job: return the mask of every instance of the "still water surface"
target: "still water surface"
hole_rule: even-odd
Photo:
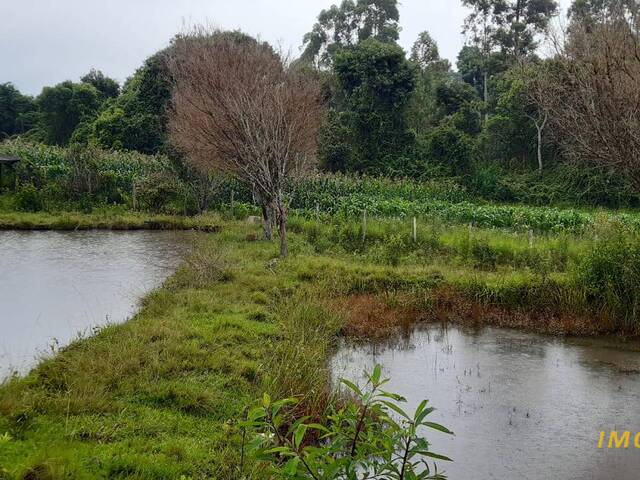
[[[184,232],[137,231],[133,232],[86,231],[82,232],[10,232],[0,232],[0,380],[12,372],[25,373],[38,359],[81,335],[88,335],[97,327],[110,323],[122,322],[135,313],[138,301],[144,294],[160,285],[176,268],[187,248],[189,234]]]
[[[629,430],[640,433],[640,353],[637,345],[622,345],[605,341],[581,340],[565,340],[503,329],[487,328],[480,331],[430,325],[419,329],[394,345],[360,346],[344,345],[332,361],[335,376],[361,380],[363,370],[371,371],[375,364],[382,364],[385,376],[392,378],[387,390],[406,396],[411,413],[425,397],[437,410],[430,418],[452,429],[456,435],[452,437],[433,431],[425,432],[435,451],[453,458],[454,463],[440,462],[438,466],[449,474],[449,478],[469,480],[500,479],[581,479],[640,479],[640,449],[618,450],[597,450],[598,435],[601,430]]]

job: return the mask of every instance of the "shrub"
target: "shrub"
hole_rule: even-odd
[[[444,124],[432,130],[429,137],[426,154],[429,161],[441,164],[447,166],[454,175],[460,175],[468,172],[470,168],[473,148],[473,143],[471,139],[468,135],[452,126]]]
[[[178,197],[180,187],[175,178],[163,172],[155,172],[135,182],[135,193],[137,205],[141,209],[150,211],[156,213],[161,212],[167,204]]]
[[[362,389],[350,381],[340,380],[354,398],[343,407],[332,406],[329,414],[315,424],[306,416],[292,422],[288,412],[299,402],[294,397],[273,402],[266,393],[259,405],[249,411],[247,420],[240,425],[249,431],[252,437],[248,447],[260,461],[266,462],[272,478],[291,479],[343,479],[352,478],[414,480],[444,479],[434,463],[432,471],[429,460],[451,461],[447,457],[431,452],[429,443],[421,434],[422,429],[428,429],[447,434],[453,433],[439,424],[428,421],[428,417],[434,410],[426,400],[420,403],[412,416],[400,407],[406,400],[399,395],[382,390],[388,379],[381,379],[381,368],[378,364],[369,376],[367,386]],[[242,464],[238,476],[244,476]],[[320,440],[314,443],[313,438]]]
[[[37,212],[43,209],[43,203],[41,193],[31,184],[27,184],[19,187],[16,194],[14,204],[16,209],[20,211],[31,212]]]
[[[619,226],[615,227],[610,226],[608,231],[604,232],[604,236],[596,240],[590,252],[585,255],[578,269],[577,280],[584,290],[591,305],[615,316],[616,323],[626,327],[640,328],[640,240],[625,233]]]

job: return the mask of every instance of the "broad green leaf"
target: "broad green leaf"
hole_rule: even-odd
[[[431,422],[426,422],[422,424],[428,427],[442,432],[445,433],[453,435],[454,433],[445,427],[439,424]]]

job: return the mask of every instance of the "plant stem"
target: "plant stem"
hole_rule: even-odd
[[[407,438],[404,455],[403,456],[403,461],[401,470],[399,480],[404,480],[405,471],[408,458],[409,451],[411,443],[411,438],[409,435]]]

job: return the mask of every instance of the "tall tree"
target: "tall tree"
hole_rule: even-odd
[[[410,61],[418,67],[418,72],[415,89],[410,102],[409,113],[409,122],[419,135],[425,133],[436,125],[442,116],[437,106],[436,99],[436,91],[439,85],[448,79],[451,67],[449,61],[440,57],[438,46],[436,42],[427,31],[421,33],[411,49]]]
[[[419,66],[422,71],[433,69],[444,71],[448,71],[451,67],[447,59],[441,59],[437,42],[432,37],[427,31],[423,31],[419,35],[417,39],[412,46],[411,51],[410,60]]]
[[[640,189],[640,81],[640,39],[637,32],[638,18],[621,9],[613,9],[602,19],[592,23],[572,25],[568,40],[556,57],[552,66],[548,70],[546,87],[548,104],[544,106],[549,113],[552,130],[562,147],[565,157],[581,166],[595,166],[605,172],[618,172],[626,176]]]
[[[382,42],[396,42],[399,37],[399,13],[396,0],[343,0],[340,6],[334,5],[320,13],[318,20],[310,32],[305,35],[303,42],[304,49],[301,58],[304,62],[312,63],[320,67],[329,67],[332,63],[334,57],[342,48],[354,45],[369,38],[373,38]]]
[[[22,94],[10,83],[0,84],[0,140],[4,137],[9,137],[18,134],[24,133],[32,128],[35,122],[34,115],[36,111],[36,107],[32,98]]]
[[[104,99],[113,98],[117,97],[120,92],[120,86],[117,81],[104,75],[100,70],[91,69],[89,73],[81,77],[81,82],[87,83],[93,85],[101,94]]]
[[[534,53],[537,47],[536,36],[545,32],[552,17],[558,13],[558,3],[554,0],[463,0],[464,5],[471,8],[472,12],[465,21],[465,31],[472,32],[475,39],[482,47],[483,53],[488,54],[494,46],[498,47],[506,54],[518,58]]]
[[[322,111],[320,86],[267,47],[256,42],[238,42],[205,29],[196,29],[191,35],[178,37],[173,45],[169,65],[174,83],[170,131],[173,142],[187,155],[189,160],[204,169],[225,171],[251,186],[264,203],[275,206],[280,236],[280,256],[288,256],[286,231],[287,213],[286,192],[292,180],[307,173],[313,166]]]
[[[166,146],[167,114],[166,110],[170,101],[171,89],[167,66],[168,48],[158,52],[146,60],[142,66],[125,83],[120,96],[110,101],[100,113],[93,125],[91,134],[92,140],[102,147],[107,148],[134,150],[151,154],[164,150]]]
[[[637,18],[640,11],[640,2],[637,0],[574,0],[568,11],[568,16],[572,24],[579,24],[584,28],[589,29],[600,23],[604,22],[609,18],[616,16],[621,16],[630,19]],[[636,30],[639,25],[635,25]]]
[[[45,87],[36,100],[40,113],[39,128],[43,136],[43,140],[48,143],[60,145],[67,145],[77,127],[82,122],[89,122],[94,118],[102,102],[100,93],[93,85],[86,83],[77,83],[66,81],[52,87]]]
[[[339,84],[345,96],[345,120],[353,134],[353,157],[348,169],[372,172],[392,172],[401,167],[398,163],[411,141],[406,122],[408,105],[415,86],[415,68],[406,60],[404,52],[399,46],[369,39],[351,48],[343,50],[335,58],[334,66]]]

